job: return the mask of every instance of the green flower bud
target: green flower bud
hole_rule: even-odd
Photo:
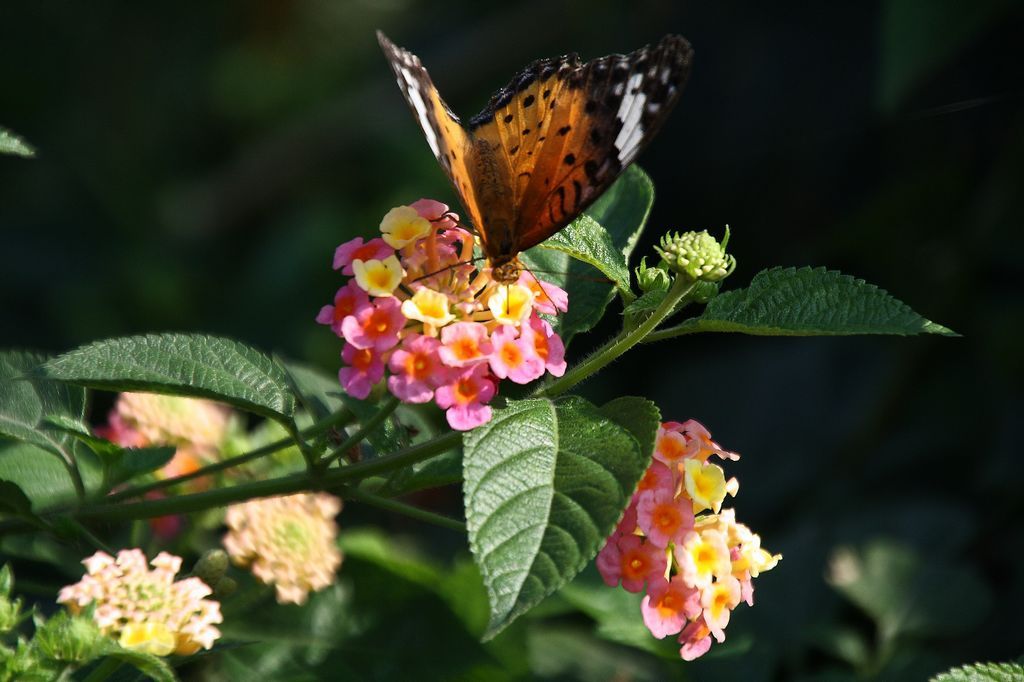
[[[700,232],[688,232],[674,235],[670,233],[663,236],[660,243],[655,249],[664,260],[670,269],[693,280],[700,280],[708,282],[717,282],[728,276],[735,268],[735,259],[725,251],[730,233],[727,225],[721,244],[705,230]]]
[[[654,267],[648,268],[646,265],[646,257],[644,257],[635,272],[640,290],[644,293],[656,290],[665,290],[669,287],[671,278],[667,270],[659,265]]]
[[[17,680],[21,682],[49,682],[59,678],[59,669],[55,666],[39,660],[38,653],[33,645],[20,637],[14,649],[0,644],[0,680]]]
[[[103,635],[90,616],[72,616],[62,611],[38,627],[33,642],[45,657],[67,663],[85,663],[103,654],[110,647],[110,640]]]
[[[0,569],[0,596],[5,598],[9,596],[13,587],[13,573],[8,563],[6,564]]]
[[[215,599],[222,600],[232,595],[237,589],[237,583],[234,579],[224,576],[213,586],[213,595]]]
[[[21,600],[11,600],[5,597],[0,596],[0,635],[6,634],[12,630],[18,622],[20,614]]]
[[[228,567],[229,561],[227,553],[221,549],[214,549],[204,553],[196,563],[193,568],[193,574],[198,577],[211,587],[215,585],[223,578]]]

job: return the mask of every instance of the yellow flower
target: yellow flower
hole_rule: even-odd
[[[731,610],[738,606],[741,599],[741,587],[739,581],[731,575],[706,587],[701,594],[701,604],[704,610],[703,615],[705,622],[719,641],[724,639],[723,629],[729,624]]]
[[[738,491],[738,480],[733,478],[726,482],[723,468],[713,464],[706,464],[694,459],[686,459],[684,463],[684,483],[687,494],[693,500],[695,513],[707,509],[712,509],[716,514],[720,511],[722,502],[727,494],[735,496]]]
[[[710,585],[713,578],[723,579],[730,576],[732,568],[729,549],[724,535],[716,530],[703,530],[699,532],[692,531],[687,535],[682,544],[675,547],[674,553],[685,581],[691,586],[702,589]]]
[[[352,266],[358,286],[373,296],[390,296],[401,282],[404,272],[398,258],[393,255],[383,260],[372,259],[365,261],[357,259],[353,261]]]
[[[334,519],[341,509],[341,501],[332,495],[303,493],[289,496],[258,499],[229,507],[225,519],[230,530],[224,539],[224,545],[234,563],[251,569],[254,575],[266,584],[275,584],[278,603],[304,604],[309,592],[322,589],[333,583],[336,572],[342,561],[342,555],[336,544],[337,526]]]
[[[430,233],[432,226],[430,222],[418,214],[416,210],[409,206],[401,206],[392,209],[385,215],[380,225],[384,241],[393,248],[398,249],[402,248],[413,242],[426,236]]]
[[[166,656],[174,652],[177,647],[177,639],[165,623],[157,622],[150,622],[138,623],[132,622],[125,626],[118,641],[123,648],[159,656]]]
[[[420,287],[410,300],[404,301],[401,307],[401,311],[406,318],[423,322],[436,327],[441,327],[454,320],[455,316],[451,313],[448,297],[443,294],[426,287]]]
[[[518,326],[533,310],[534,294],[528,287],[517,284],[511,285],[498,285],[488,300],[488,306],[495,320],[501,324],[509,324]]]

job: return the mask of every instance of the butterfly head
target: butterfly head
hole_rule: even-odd
[[[491,275],[492,279],[500,284],[515,284],[519,279],[522,267],[517,259],[513,258],[504,262],[492,263]]]

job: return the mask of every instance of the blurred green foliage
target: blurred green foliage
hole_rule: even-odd
[[[372,552],[368,540],[352,540],[342,582],[307,611],[267,610],[288,635],[287,616],[313,619],[316,638],[298,648],[238,647],[195,667],[225,680],[266,671],[318,670],[373,679],[429,668],[441,678],[493,679],[497,670],[561,679],[826,679],[919,679],[965,661],[1017,659],[1024,647],[1017,611],[1024,598],[1020,417],[1023,406],[1024,214],[1024,69],[1018,56],[1024,13],[1014,2],[915,3],[905,0],[844,4],[529,2],[506,4],[302,0],[213,3],[59,3],[48,0],[0,9],[0,122],[29,141],[37,158],[0,157],[0,345],[59,351],[102,337],[171,329],[226,334],[334,370],[340,344],[312,319],[338,285],[329,260],[338,242],[373,231],[387,208],[422,197],[452,197],[375,44],[375,27],[420,54],[454,110],[469,115],[528,60],[577,49],[586,57],[632,49],[671,30],[687,35],[697,49],[694,73],[677,111],[641,160],[659,191],[641,256],[664,230],[732,227],[737,287],[766,266],[824,265],[876,283],[965,338],[775,339],[705,335],[669,341],[626,356],[583,388],[594,403],[634,393],[656,400],[667,419],[700,418],[722,444],[745,455],[733,469],[745,486],[739,513],[785,561],[758,582],[757,607],[737,610],[725,645],[693,665],[625,646],[640,616],[601,609],[606,587],[589,600],[568,591],[485,647],[477,643],[485,618],[461,539],[350,504],[341,520],[351,526],[370,521],[388,534],[417,531],[419,550]],[[39,552],[75,562],[88,548],[40,548],[24,537],[4,550],[28,558],[19,586],[47,600],[68,578]],[[458,510],[459,491],[443,489],[417,500],[435,509]],[[576,358],[615,329],[611,319],[571,349]]]

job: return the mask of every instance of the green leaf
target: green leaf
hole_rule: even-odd
[[[73,501],[76,497],[75,487],[65,466],[49,452],[29,443],[19,442],[0,443],[0,479],[15,483],[29,498],[35,511],[41,511]],[[98,471],[94,468],[82,467],[87,489],[93,488],[98,482]]]
[[[486,639],[494,636],[509,623],[576,575],[595,555],[621,515],[649,460],[632,434],[582,399],[571,398],[556,402],[541,398],[508,403],[507,407],[495,410],[492,421],[468,433],[465,439],[464,470],[465,508],[471,548],[488,592],[491,614]]]
[[[642,233],[654,202],[654,187],[652,181],[642,169],[635,165],[630,165],[610,188],[586,210],[586,214],[607,230],[615,246],[628,261]]]
[[[132,666],[155,682],[175,682],[179,679],[172,668],[163,658],[140,651],[128,650],[111,641],[103,653],[107,656],[119,660]]]
[[[156,471],[168,463],[175,456],[176,446],[160,446],[136,448],[125,448],[90,433],[86,425],[68,419],[51,417],[46,421],[55,429],[66,433],[88,447],[99,459],[106,472],[105,484],[108,489],[136,477]]]
[[[623,589],[610,589],[599,577],[591,574],[596,572],[589,569],[575,580],[561,589],[558,594],[597,623],[597,635],[604,639],[644,650],[663,658],[671,660],[679,660],[679,645],[675,638],[660,640],[654,638],[643,622],[641,608],[642,594],[631,593]]]
[[[673,328],[685,333],[700,332],[732,332],[769,336],[807,336],[877,334],[910,335],[925,333],[956,336],[950,329],[924,318],[880,288],[849,276],[822,268],[774,268],[757,273],[748,288],[725,292],[712,299],[701,316],[687,320]]]
[[[29,144],[6,128],[0,127],[0,154],[14,155],[26,158],[30,158],[34,157],[36,152]]]
[[[645,470],[649,463],[654,451],[658,430],[661,425],[661,413],[656,404],[645,398],[629,396],[625,396],[613,400],[600,407],[600,411],[603,416],[619,425],[631,433],[639,445],[641,454],[647,459],[644,464]]]
[[[0,480],[0,513],[29,518],[34,517],[31,501],[18,485],[12,482],[5,480]]]
[[[82,389],[32,375],[48,358],[42,354],[18,351],[0,352],[0,435],[31,443],[61,457],[67,462],[73,461],[73,444],[71,438],[65,434],[42,428],[44,419],[52,415],[80,422],[84,419],[86,404],[86,392]]]
[[[884,540],[876,540],[860,550],[842,548],[833,553],[830,563],[829,582],[835,589],[860,608],[876,622],[879,637],[884,641],[891,641],[898,637],[958,637],[972,632],[986,618],[991,602],[990,590],[973,569],[956,565],[934,557],[923,557],[907,546]],[[949,618],[948,613],[957,613],[957,618]]]
[[[974,663],[951,669],[932,678],[932,682],[1018,682],[1024,678],[1024,667],[1020,663]]]
[[[346,408],[341,396],[340,385],[336,375],[332,376],[310,365],[276,357],[274,358],[283,368],[293,392],[299,397],[301,403],[311,414],[315,422],[319,421]]]
[[[202,335],[174,334],[152,335],[118,338],[96,342],[64,354],[44,364],[41,368],[46,377],[78,385],[116,391],[139,391],[214,399],[244,410],[277,420],[289,420],[293,413],[295,400],[284,372],[272,359],[259,351],[233,340]]]
[[[572,225],[543,244],[522,254],[522,261],[541,279],[560,286],[569,293],[569,311],[554,319],[554,325],[566,345],[576,333],[589,330],[601,319],[607,306],[614,297],[614,283],[625,286],[629,298],[629,273],[626,263],[644,228],[653,200],[653,186],[645,173],[632,165],[593,206]],[[610,270],[603,274],[613,281],[608,283],[588,265],[595,262],[603,263],[600,268]]]
[[[631,297],[630,282],[630,274],[624,257],[614,244],[610,234],[601,225],[588,215],[583,214],[568,226],[542,243],[539,248],[561,251],[578,260],[593,266],[610,279],[622,291]]]

